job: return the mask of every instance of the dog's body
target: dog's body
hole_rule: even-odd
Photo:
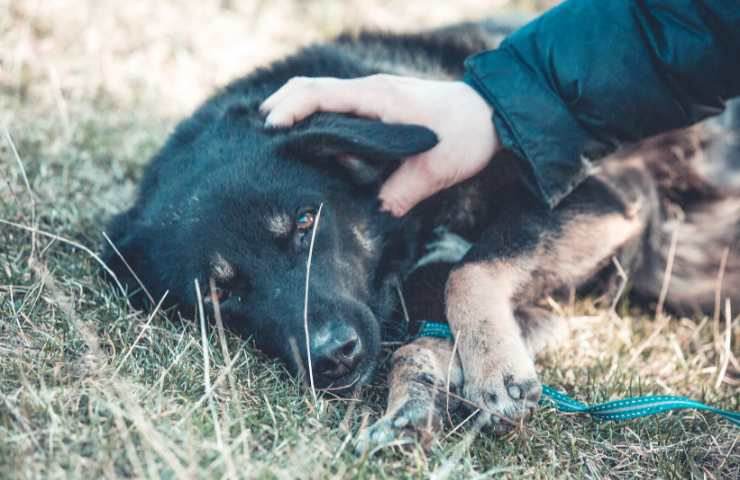
[[[458,26],[416,35],[360,34],[303,50],[291,58],[234,82],[181,123],[147,170],[135,206],[114,219],[108,232],[129,266],[110,248],[105,255],[110,266],[134,289],[140,280],[155,300],[169,290],[169,301],[189,308],[196,300],[193,280],[205,288],[231,328],[253,337],[259,349],[281,358],[296,373],[310,363],[319,388],[345,387],[366,381],[374,369],[380,344],[380,323],[395,318],[397,281],[402,278],[412,319],[448,321],[458,342],[455,356],[450,341],[423,337],[399,349],[394,356],[388,412],[369,432],[367,439],[380,442],[406,430],[421,433],[439,428],[448,388],[482,409],[483,417],[520,418],[541,395],[532,356],[545,345],[555,318],[537,303],[547,296],[590,285],[617,262],[628,272],[634,293],[644,299],[657,300],[668,262],[672,264],[672,279],[664,302],[668,307],[706,309],[714,306],[717,274],[725,250],[733,245],[739,231],[740,201],[700,174],[705,151],[730,134],[724,129],[697,128],[664,136],[611,157],[553,211],[542,206],[518,179],[516,160],[502,153],[481,174],[422,203],[401,221],[377,212],[376,189],[404,157],[432,148],[436,137],[423,127],[395,125],[331,114],[317,114],[291,130],[265,130],[257,105],[293,76],[355,77],[386,73],[454,80],[461,77],[464,58],[478,51],[495,47],[510,29],[490,22]],[[739,296],[740,264],[732,255],[724,265],[724,295]],[[304,301],[307,258],[315,228],[308,308],[309,348],[304,335]]]

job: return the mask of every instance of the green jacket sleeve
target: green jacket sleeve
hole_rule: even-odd
[[[725,100],[740,94],[740,0],[568,0],[515,32],[495,50],[483,52],[467,59],[465,80],[494,106],[494,123],[504,146],[519,155],[529,185],[549,206],[554,206],[586,176],[592,163],[612,152],[623,143],[636,141],[661,132],[690,125],[723,110]]]

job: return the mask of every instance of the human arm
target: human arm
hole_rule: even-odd
[[[466,80],[493,106],[496,129],[502,145],[519,155],[529,184],[546,203],[553,207],[587,175],[590,163],[598,160],[625,143],[632,142],[666,131],[687,126],[722,111],[726,99],[740,94],[740,2],[725,0],[569,0],[513,33],[498,49],[481,53],[466,60]]]
[[[632,142],[663,131],[686,126],[722,110],[724,100],[740,93],[740,3],[733,0],[569,0],[515,32],[497,49],[472,56],[466,63],[465,81],[492,106],[487,109],[456,82],[433,82],[385,76],[350,80],[310,79],[287,85],[265,102],[269,120],[286,127],[318,110],[347,112],[393,121],[419,123],[435,130],[440,137],[440,145],[402,165],[381,190],[384,207],[399,216],[428,196],[481,170],[502,145],[518,154],[527,183],[546,204],[554,206],[587,175],[590,163],[599,160],[623,143]],[[493,122],[483,129],[476,125],[486,115],[493,115]],[[457,166],[462,158],[465,168]]]

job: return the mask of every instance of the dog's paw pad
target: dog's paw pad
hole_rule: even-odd
[[[509,430],[521,420],[529,416],[536,407],[541,394],[541,387],[536,378],[527,378],[520,380],[512,375],[502,375],[500,376],[491,376],[478,383],[468,382],[463,389],[464,395],[471,405],[480,409],[476,423],[480,426],[493,425],[496,432],[504,432]]]
[[[504,382],[508,394],[514,401],[525,401],[529,403],[536,403],[539,401],[542,391],[540,383],[536,380],[529,380],[518,382],[514,381],[513,376],[506,376]]]
[[[507,388],[509,395],[512,399],[519,400],[523,398],[523,391],[520,387],[515,384],[511,385],[510,384]]]

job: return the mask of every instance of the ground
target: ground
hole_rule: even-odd
[[[354,457],[351,443],[360,426],[381,414],[385,392],[382,376],[364,392],[362,402],[324,397],[314,403],[309,392],[235,336],[209,329],[204,338],[197,322],[172,320],[135,311],[101,276],[95,253],[100,248],[106,218],[129,205],[144,165],[174,125],[218,85],[309,42],[362,26],[406,30],[492,14],[515,7],[532,10],[553,2],[531,1],[271,0],[237,1],[0,0],[0,323],[0,478],[91,478],[102,477],[193,478],[482,478],[487,477],[740,478],[740,431],[715,416],[688,411],[614,425],[541,408],[527,425],[502,438],[483,433],[472,439],[465,426],[444,437],[427,455],[418,448],[389,448],[368,457]],[[538,362],[544,381],[591,403],[637,393],[678,393],[730,409],[740,410],[740,384],[737,359],[740,323],[731,312],[693,318],[655,317],[650,308],[634,309],[624,299],[614,314],[588,299],[571,305],[551,305],[569,315],[570,335]]]

